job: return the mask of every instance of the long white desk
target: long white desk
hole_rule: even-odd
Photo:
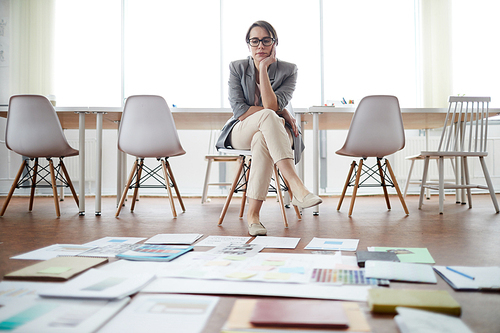
[[[319,130],[338,129],[349,129],[350,124],[356,108],[353,106],[342,106],[338,107],[328,106],[314,106],[307,109],[294,109],[295,112],[304,129],[313,129],[313,193],[319,195]],[[443,127],[448,108],[401,108],[403,124],[405,129],[423,129],[421,130]],[[489,117],[500,114],[500,108],[489,108]],[[313,215],[319,215],[319,206],[313,208]]]
[[[95,207],[95,214],[100,216],[101,212],[102,160],[102,129],[118,129],[123,107],[55,107],[56,111],[63,129],[78,129],[79,131],[79,199],[79,215],[85,215],[85,129],[96,129],[96,142],[97,146],[96,167],[96,184]],[[231,109],[217,108],[171,108],[172,113],[177,129],[197,129],[220,130],[232,114]],[[0,117],[6,118],[8,107],[4,106],[0,106]],[[117,189],[118,197],[121,191],[121,185],[118,181]],[[97,117],[89,117],[90,113]]]

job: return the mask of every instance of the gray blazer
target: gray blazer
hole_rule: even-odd
[[[228,121],[223,128],[216,144],[217,149],[222,148],[232,148],[230,140],[230,134],[235,124],[239,122],[238,118],[244,114],[254,104],[255,88],[255,69],[253,60],[251,56],[246,59],[234,61],[230,65],[229,92],[229,101],[234,114]],[[289,104],[296,86],[297,72],[297,68],[295,64],[278,60],[269,66],[268,72],[272,88],[276,95],[279,109],[287,108],[294,117],[293,110]],[[292,132],[295,163],[299,163],[304,146],[300,129],[299,124],[296,125],[299,127],[299,136],[295,137]],[[262,107],[262,99],[258,102]],[[287,124],[290,131],[292,131],[291,127]],[[300,146],[300,150],[295,148]]]

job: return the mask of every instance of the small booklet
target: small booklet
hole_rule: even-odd
[[[250,323],[257,326],[301,327],[314,328],[349,328],[349,321],[341,302],[337,301],[321,300],[284,300],[272,299],[270,300],[258,300],[251,316]]]
[[[31,280],[50,281],[65,281],[78,274],[100,264],[108,262],[108,258],[96,258],[74,257],[56,257],[24,268],[10,273],[6,274],[4,278],[9,279]]]
[[[143,245],[122,253],[116,255],[117,258],[122,259],[132,260],[139,261],[170,261],[192,250],[193,250],[193,246],[169,245],[165,245],[143,244]]]
[[[386,279],[393,281],[418,282],[419,283],[437,283],[437,279],[431,265],[424,264],[404,263],[399,262],[379,261],[370,260],[366,262],[365,271],[365,277],[369,278]]]
[[[400,261],[396,254],[397,253],[392,252],[380,251],[357,251],[356,254],[357,262],[359,267],[365,267],[365,263],[367,260],[390,261],[394,262],[398,262]]]
[[[375,313],[385,313],[396,314],[396,307],[407,307],[459,316],[461,315],[461,306],[446,290],[420,290],[400,289],[378,288],[373,288],[368,290],[368,304],[371,311]]]
[[[398,316],[393,317],[401,333],[432,332],[442,332],[465,333],[473,333],[462,321],[460,318],[454,317],[448,315],[436,313],[428,311],[414,309],[402,307],[397,307]]]
[[[457,290],[500,290],[500,267],[495,266],[489,267],[477,267],[455,266],[434,266],[434,270],[453,288]]]

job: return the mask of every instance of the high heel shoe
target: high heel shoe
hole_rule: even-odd
[[[318,196],[312,193],[308,193],[300,202],[295,196],[292,199],[292,204],[296,206],[301,209],[309,208],[317,205],[321,203],[322,203],[322,199]]]

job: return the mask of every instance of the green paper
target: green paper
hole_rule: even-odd
[[[421,263],[434,264],[435,262],[427,248],[420,248],[398,247],[374,247],[374,251],[385,251],[392,250],[396,251],[397,256],[401,262],[412,263]],[[403,254],[398,254],[396,250],[407,250],[413,253]]]

